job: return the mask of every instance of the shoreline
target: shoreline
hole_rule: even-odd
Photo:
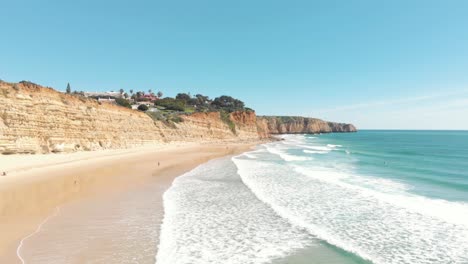
[[[63,154],[33,155],[18,155],[8,156],[0,162],[1,169],[9,170],[7,176],[0,177],[0,231],[3,235],[0,239],[0,261],[8,263],[23,263],[18,256],[19,246],[23,241],[39,230],[41,225],[53,214],[56,208],[79,201],[87,201],[91,205],[93,201],[108,196],[116,196],[143,188],[147,185],[158,186],[158,195],[162,195],[176,177],[212,159],[244,152],[265,141],[257,140],[241,142],[179,143],[162,144],[131,149]],[[23,257],[28,248],[35,247],[28,242],[28,245],[22,245],[21,252]],[[90,253],[89,260],[93,257]]]

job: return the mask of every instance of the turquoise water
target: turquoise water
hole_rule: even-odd
[[[165,215],[157,259],[157,263],[254,263],[295,264],[342,263],[346,264],[367,263],[468,263],[468,132],[434,131],[362,131],[349,134],[304,135],[285,135],[282,141],[269,143],[236,157],[212,161],[176,179],[164,196]]]
[[[369,175],[393,180],[407,184],[411,192],[434,198],[446,199],[452,201],[468,201],[468,131],[376,131],[368,130],[353,134],[334,134],[320,135],[316,140],[321,143],[331,142],[343,145],[340,151],[336,151],[327,156],[321,157],[327,159],[331,156],[345,163],[352,163],[359,174]],[[352,155],[342,155],[347,150]]]

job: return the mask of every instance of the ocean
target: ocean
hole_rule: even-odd
[[[284,135],[283,140],[262,145],[251,151],[238,156],[213,160],[177,178],[164,195],[164,216],[156,260],[158,264],[197,263],[271,263],[275,264],[378,263],[388,264],[399,263],[468,263],[468,131],[376,131],[368,130],[354,133],[311,135]]]

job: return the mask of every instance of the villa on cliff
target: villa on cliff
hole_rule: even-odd
[[[124,96],[119,92],[84,92],[84,96],[87,97],[98,99],[101,98],[113,99],[117,98],[121,98]]]
[[[159,98],[151,94],[144,94],[141,98],[141,99],[151,101],[149,102],[153,102],[159,99]]]
[[[118,98],[122,98],[123,96],[124,95],[119,92],[114,92],[110,91],[112,92],[84,92],[84,96],[90,98],[96,99],[98,102],[107,103],[115,103],[115,99]]]

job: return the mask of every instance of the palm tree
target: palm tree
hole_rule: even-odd
[[[160,98],[163,96],[163,93],[160,91],[157,92],[157,97]]]
[[[152,89],[149,89],[148,92],[150,95],[152,93]]]
[[[133,89],[130,89],[130,92],[133,96]]]
[[[123,94],[125,92],[123,91],[125,90],[121,89],[119,90],[120,94]]]

